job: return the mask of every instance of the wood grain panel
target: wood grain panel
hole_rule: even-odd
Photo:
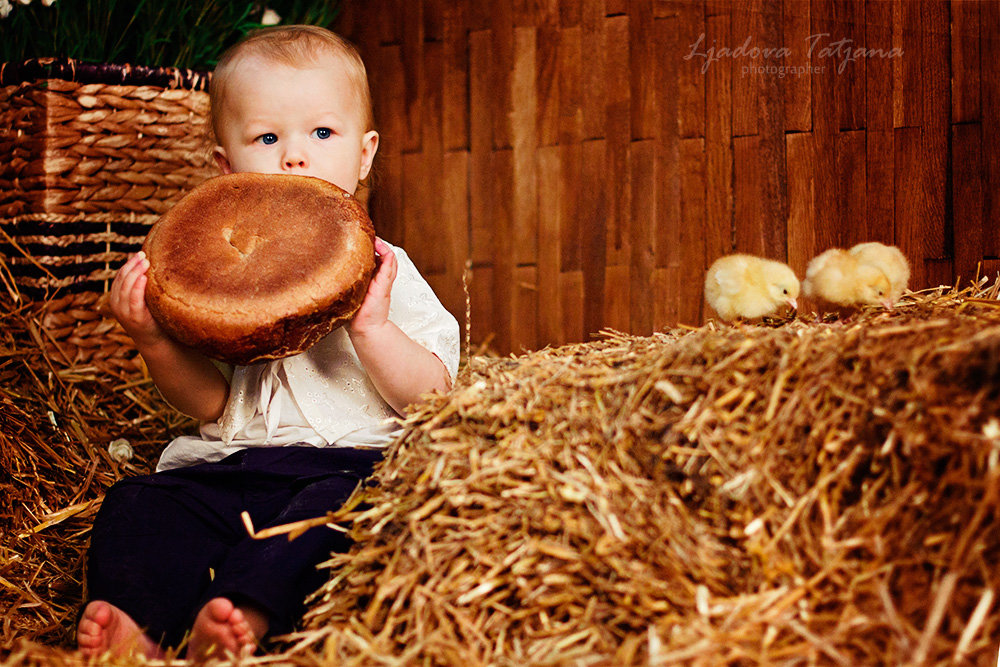
[[[834,5],[834,33],[827,37],[816,38],[814,51],[826,66],[836,69],[835,87],[840,130],[852,130],[863,129],[866,125],[866,78],[868,58],[852,56],[859,47],[863,47],[865,40],[865,0],[845,0]],[[835,55],[824,56],[827,50]]]
[[[653,327],[655,331],[671,329],[677,325],[676,300],[672,297],[675,293],[676,275],[676,268],[656,268],[652,274]]]
[[[606,105],[605,93],[610,84],[609,76],[606,68],[605,39],[604,31],[607,20],[604,9],[604,3],[599,0],[582,0],[581,31],[581,53],[584,60],[580,71],[581,77],[582,131],[584,140],[604,137]]]
[[[401,210],[403,197],[402,176],[402,157],[401,153],[380,150],[376,158],[372,188],[368,197],[369,212],[377,234],[391,243],[405,246],[404,222]]]
[[[817,246],[823,248],[837,247],[843,244],[841,222],[841,202],[837,201],[836,154],[837,136],[839,132],[839,115],[837,111],[837,66],[833,58],[814,49],[812,78],[811,82],[813,119],[813,175],[815,205],[814,214],[816,219],[814,228]],[[810,10],[813,35],[835,35],[839,31],[836,22],[836,3],[832,0],[812,0]]]
[[[702,279],[708,263],[737,249],[786,260],[802,275],[808,260],[826,248],[870,240],[899,244],[911,261],[915,290],[971,272],[982,259],[989,271],[1000,262],[1000,3],[933,0],[499,0],[495,3],[437,0],[372,0],[344,11],[343,29],[358,44],[368,66],[381,142],[368,202],[380,235],[407,248],[451,311],[465,311],[461,280],[466,261],[472,261],[472,336],[501,352],[585,340],[608,325],[638,333],[703,321]]]
[[[894,108],[892,91],[895,79],[895,59],[884,57],[874,57],[866,63],[866,199],[866,240],[891,244],[895,243],[894,152]],[[893,49],[892,3],[884,0],[866,3],[865,13],[866,23],[865,35],[868,48],[878,53],[889,54]]]
[[[628,41],[628,66],[621,74],[628,72],[629,92],[631,140],[635,141],[657,137],[657,98],[655,94],[655,67],[650,66],[655,57],[655,45],[653,39],[654,20],[651,0],[629,0],[628,12],[629,20],[626,37]]]
[[[976,2],[954,2],[950,4],[951,16],[950,34],[951,54],[951,121],[957,123],[978,121],[981,115],[980,98],[980,7],[982,3]]]
[[[497,233],[495,217],[496,213],[494,180],[496,176],[492,152],[480,153],[473,151],[469,160],[469,207],[470,229],[470,258],[475,266],[492,264],[496,255],[496,239]]]
[[[537,139],[539,146],[548,146],[558,143],[560,131],[559,48],[561,34],[557,26],[546,22],[538,28],[536,40],[536,89],[534,96],[537,107]]]
[[[664,267],[676,263],[680,247],[676,242],[676,231],[680,225],[680,178],[679,135],[680,119],[693,111],[698,112],[697,107],[681,107],[686,99],[678,93],[688,72],[696,72],[699,78],[704,78],[697,63],[684,61],[679,46],[681,42],[677,33],[678,19],[658,19],[654,25],[654,33],[657,93],[660,99],[657,139],[653,152],[655,157],[656,218],[653,224],[653,266]],[[676,310],[675,297],[668,297]]]
[[[430,42],[438,42],[443,41],[444,29],[444,23],[445,5],[452,4],[444,0],[422,0],[423,8],[423,14],[424,40]]]
[[[894,127],[919,127],[923,118],[922,81],[922,42],[920,31],[923,26],[920,2],[892,2],[892,31],[893,47],[901,51],[902,56],[893,60],[894,66],[893,104],[894,114]]]
[[[837,158],[837,198],[840,203],[840,215],[842,232],[838,245],[848,247],[861,242],[871,240],[867,222],[866,133],[862,130],[849,130],[838,133],[836,150]]]
[[[375,35],[375,41],[384,44],[399,44],[402,40],[404,17],[402,9],[405,0],[386,0],[374,6],[371,11],[373,18],[358,17],[357,23],[365,25],[369,24],[378,31]],[[365,36],[371,36],[370,32]]]
[[[403,94],[405,131],[403,145],[403,152],[415,152],[421,150],[422,110],[426,93],[424,74],[424,59],[423,55],[424,37],[422,14],[423,3],[419,2],[403,3],[402,8],[401,58],[403,70]]]
[[[733,57],[725,64],[731,64],[732,72],[732,137],[754,136],[758,134],[758,123],[762,114],[761,106],[763,102],[762,85],[767,76],[759,72],[760,68],[765,67],[768,61],[761,57],[755,57],[748,54],[738,57]],[[765,23],[762,13],[763,0],[749,0],[748,2],[732,3],[730,39],[720,44],[734,50],[750,51],[768,46],[764,30]],[[722,61],[712,66],[723,66]]]
[[[627,265],[629,258],[629,246],[628,231],[631,204],[630,199],[628,151],[631,138],[630,86],[628,77],[610,76],[605,88],[605,127],[604,132],[606,151],[604,166],[607,176],[602,189],[606,192],[604,203],[606,210],[606,265]],[[623,72],[629,70],[629,17],[624,15],[606,18],[604,33],[604,48],[607,72]]]
[[[870,131],[888,131],[894,128],[894,106],[893,91],[895,80],[895,66],[899,59],[887,57],[893,52],[894,40],[892,3],[887,0],[878,0],[865,3],[865,47],[874,52],[887,55],[869,58],[865,68],[866,93],[865,116],[865,127]]]
[[[513,11],[511,0],[499,0],[491,4],[490,21],[491,40],[489,55],[489,71],[490,103],[493,110],[492,118],[493,124],[493,146],[495,150],[509,149],[512,145],[511,126],[511,117],[514,110],[514,100],[512,96],[511,79],[514,67],[514,36]]]
[[[630,319],[631,292],[630,271],[629,264],[606,266],[604,282],[604,311],[600,328],[610,328],[623,332],[633,331]],[[650,298],[649,294],[635,296],[638,298]]]
[[[535,40],[536,29],[532,27],[518,27],[514,33],[514,52],[513,71],[511,75],[511,98],[517,101],[510,115],[511,141],[513,148],[513,233],[518,242],[511,246],[516,264],[534,264],[537,260],[537,184],[535,171],[537,143],[536,58]]]
[[[497,337],[497,328],[498,314],[493,296],[494,290],[494,270],[492,266],[483,265],[474,267],[471,272],[471,279],[469,283],[471,313],[470,322],[470,335],[474,348],[483,344],[491,349],[501,349]]]
[[[443,109],[443,134],[445,150],[469,150],[469,83],[468,12],[466,4],[447,2],[443,8],[443,66],[444,70],[442,83]]]
[[[680,138],[705,137],[706,109],[705,73],[702,69],[702,61],[690,57],[699,39],[706,37],[704,8],[697,3],[681,3],[676,15],[657,20],[655,24],[655,39],[657,43],[656,67],[662,70],[665,66],[677,72],[676,90],[672,96],[677,98],[677,108],[681,110],[676,119]],[[672,47],[670,56],[663,54],[659,44],[667,42],[660,35],[665,31],[670,38]],[[662,106],[667,99],[667,91],[660,91],[657,96]],[[669,65],[663,62],[663,57],[670,57]],[[713,100],[713,114],[715,106],[722,100]],[[664,135],[659,133],[658,138],[663,141]]]
[[[428,233],[429,222],[442,219],[442,197],[435,195],[443,190],[442,154],[438,152],[410,153],[402,155],[403,178],[402,183],[404,194],[402,211],[404,230],[403,241],[407,251],[423,274],[438,274],[446,272],[447,240],[441,239],[438,234]]]
[[[469,223],[469,154],[465,151],[452,151],[444,153],[441,195],[440,224],[436,226],[426,222],[421,231],[438,242],[438,252],[444,256],[447,288],[438,294],[446,307],[457,317],[465,312],[465,298],[462,280],[467,260],[470,256]]]
[[[488,154],[493,148],[493,117],[495,108],[491,80],[491,49],[492,34],[487,30],[469,32],[468,39],[469,65],[469,138],[470,148],[474,155]]]
[[[980,3],[981,39],[980,66],[981,100],[982,118],[981,122],[984,169],[984,223],[991,225],[984,239],[984,257],[1000,258],[1000,149],[1000,64],[1000,19],[1000,3]]]
[[[514,232],[512,204],[510,192],[513,181],[514,162],[512,150],[496,150],[490,156],[490,170],[492,177],[487,182],[492,189],[492,224],[494,229],[492,263],[494,271],[493,276],[493,322],[498,350],[515,350],[513,332],[514,299],[516,280],[513,247],[517,241]]]
[[[512,302],[511,317],[510,350],[517,352],[538,349],[540,345],[538,334],[538,318],[539,296],[538,267],[532,265],[515,267],[513,270],[511,296]]]
[[[978,262],[983,258],[984,236],[983,201],[982,142],[981,128],[978,124],[959,124],[952,127],[952,193],[954,229],[954,253],[956,273],[967,281],[975,276]]]
[[[559,106],[559,143],[577,143],[583,139],[582,50],[582,31],[580,26],[563,29],[560,33],[558,50],[559,72],[558,76]]]
[[[581,170],[579,184],[580,196],[577,222],[581,230],[581,254],[583,273],[584,303],[583,320],[585,331],[596,332],[603,326],[607,259],[607,192],[605,188],[606,174],[605,160],[607,153],[606,143],[603,139],[584,142],[581,147]]]
[[[563,220],[561,203],[564,199],[562,173],[562,146],[544,146],[539,149],[537,171],[539,196],[538,201],[538,332],[540,341],[551,343],[562,340],[563,323],[562,302],[560,297],[559,282],[562,273],[561,248]]]
[[[815,178],[816,170],[813,135],[806,133],[794,133],[786,136],[786,168],[788,176],[787,261],[799,277],[804,277],[809,260],[817,254],[819,250],[817,242],[815,208],[816,204],[815,191]]]
[[[891,244],[895,243],[895,196],[894,192],[895,174],[894,147],[894,133],[893,129],[883,130],[869,130],[865,133],[866,149],[866,216],[864,233],[867,240]]]
[[[734,206],[735,251],[760,256],[768,256],[768,249],[765,237],[765,229],[776,221],[767,218],[764,202],[765,197],[763,172],[768,167],[762,166],[761,143],[760,137],[752,136],[733,137],[733,150],[734,172],[733,178]]]
[[[581,270],[583,266],[583,241],[585,234],[591,233],[582,221],[581,209],[582,189],[582,144],[574,143],[560,147],[560,196],[556,204],[560,210],[558,235],[560,239],[560,270],[564,272]]]
[[[632,190],[630,220],[630,232],[631,248],[629,281],[630,285],[630,329],[638,333],[647,334],[653,332],[654,300],[664,297],[653,291],[652,275],[655,267],[657,204],[656,161],[656,142],[652,140],[633,142],[630,152],[630,181]],[[676,299],[668,298],[671,303]]]
[[[810,22],[810,3],[797,0],[784,0],[782,4],[783,17],[781,26],[784,34],[779,45],[788,49],[788,56],[782,59],[782,64],[790,69],[783,86],[783,95],[786,132],[809,132],[812,128],[811,83],[809,37],[812,33]]]
[[[732,86],[732,70],[723,63],[717,63],[708,67],[705,73],[706,109],[705,143],[706,147],[706,245],[706,251],[709,261],[732,251],[735,243],[733,221],[733,173],[732,108],[731,104]],[[706,34],[708,43],[728,43],[730,34],[730,19],[727,14],[709,16],[706,12]]]
[[[768,69],[763,75],[758,88],[760,94],[758,132],[760,139],[760,159],[757,164],[762,173],[763,218],[757,223],[763,225],[763,235],[766,256],[784,261],[787,253],[787,231],[785,227],[787,214],[787,201],[785,163],[785,120],[783,98],[781,86],[783,79],[776,75],[770,68],[777,60],[776,56],[768,59]],[[764,6],[764,20],[761,33],[764,44],[771,46],[781,43],[781,27],[777,19],[780,15],[780,3],[766,2]]]
[[[925,165],[921,164],[923,144],[923,130],[919,127],[902,127],[895,130],[894,136],[896,184],[895,188],[896,242],[906,257],[913,258],[912,265],[911,282],[915,285],[925,284],[926,276],[922,260],[928,257],[926,243],[921,231],[920,223],[928,213],[928,202],[924,188],[930,175]]]
[[[681,216],[678,234],[679,259],[672,267],[676,270],[677,287],[672,293],[676,295],[674,308],[675,314],[674,324],[693,324],[702,322],[703,269],[709,265],[715,258],[707,256],[707,245],[704,233],[707,210],[705,186],[706,176],[706,164],[705,141],[699,138],[690,138],[680,141],[681,173],[680,177],[681,203]]]
[[[921,9],[923,25],[920,34],[922,63],[920,80],[922,85],[923,111],[922,126],[933,128],[936,132],[935,136],[947,139],[947,133],[942,133],[950,121],[951,111],[950,19],[949,0],[928,0],[919,4]],[[938,150],[945,151],[947,147],[943,146]]]
[[[407,248],[411,251],[422,271],[433,274],[445,273],[448,240],[438,238],[439,234],[428,234],[427,230],[433,225],[432,220],[441,220],[441,193],[444,183],[443,152],[444,49],[444,42],[425,42],[423,46],[423,70],[425,77],[420,118],[421,151],[417,153],[408,153],[403,156],[403,216]],[[414,177],[420,179],[419,184],[413,182]]]
[[[572,271],[560,274],[559,281],[560,309],[562,316],[561,324],[562,328],[560,338],[553,342],[557,344],[577,343],[587,340],[592,331],[585,326],[584,321],[585,302],[584,291],[584,276],[582,271]]]

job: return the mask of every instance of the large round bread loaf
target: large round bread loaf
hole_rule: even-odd
[[[242,173],[215,177],[195,188],[154,224],[142,247],[150,262],[145,302],[156,320],[172,337],[216,359],[241,365],[300,353],[351,318],[362,302],[374,271],[374,229],[366,211],[354,197],[335,185],[313,177]]]

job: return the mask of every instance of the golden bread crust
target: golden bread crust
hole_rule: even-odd
[[[350,319],[361,305],[374,270],[374,229],[366,212],[354,197],[331,183],[313,177],[240,173],[212,178],[195,188],[154,224],[142,246],[150,262],[145,300],[153,316],[172,337],[213,357],[230,363],[246,364],[298,354]]]

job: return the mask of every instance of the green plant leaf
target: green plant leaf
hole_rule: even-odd
[[[68,57],[84,61],[157,66],[169,66],[207,70],[214,66],[222,52],[252,30],[262,27],[260,20],[266,8],[271,8],[281,16],[281,25],[303,23],[332,28],[341,8],[342,0],[274,0],[264,2],[205,0],[59,0],[47,8],[39,1],[24,5],[15,1],[9,17],[0,20],[0,59],[5,62],[16,62],[31,58],[50,57]]]

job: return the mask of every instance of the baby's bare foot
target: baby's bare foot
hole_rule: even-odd
[[[98,600],[88,603],[79,622],[77,637],[78,647],[82,654],[88,657],[95,657],[110,652],[113,656],[121,657],[136,653],[148,657],[162,657],[163,653],[157,644],[144,634],[134,620],[123,611],[107,602]]]
[[[251,653],[256,644],[257,635],[255,629],[262,634],[266,631],[266,624],[261,627],[256,613],[250,612],[252,619],[241,609],[235,606],[228,598],[213,598],[199,611],[192,629],[188,646],[188,657],[196,661],[203,660],[211,656],[221,657],[226,654],[243,655]]]

